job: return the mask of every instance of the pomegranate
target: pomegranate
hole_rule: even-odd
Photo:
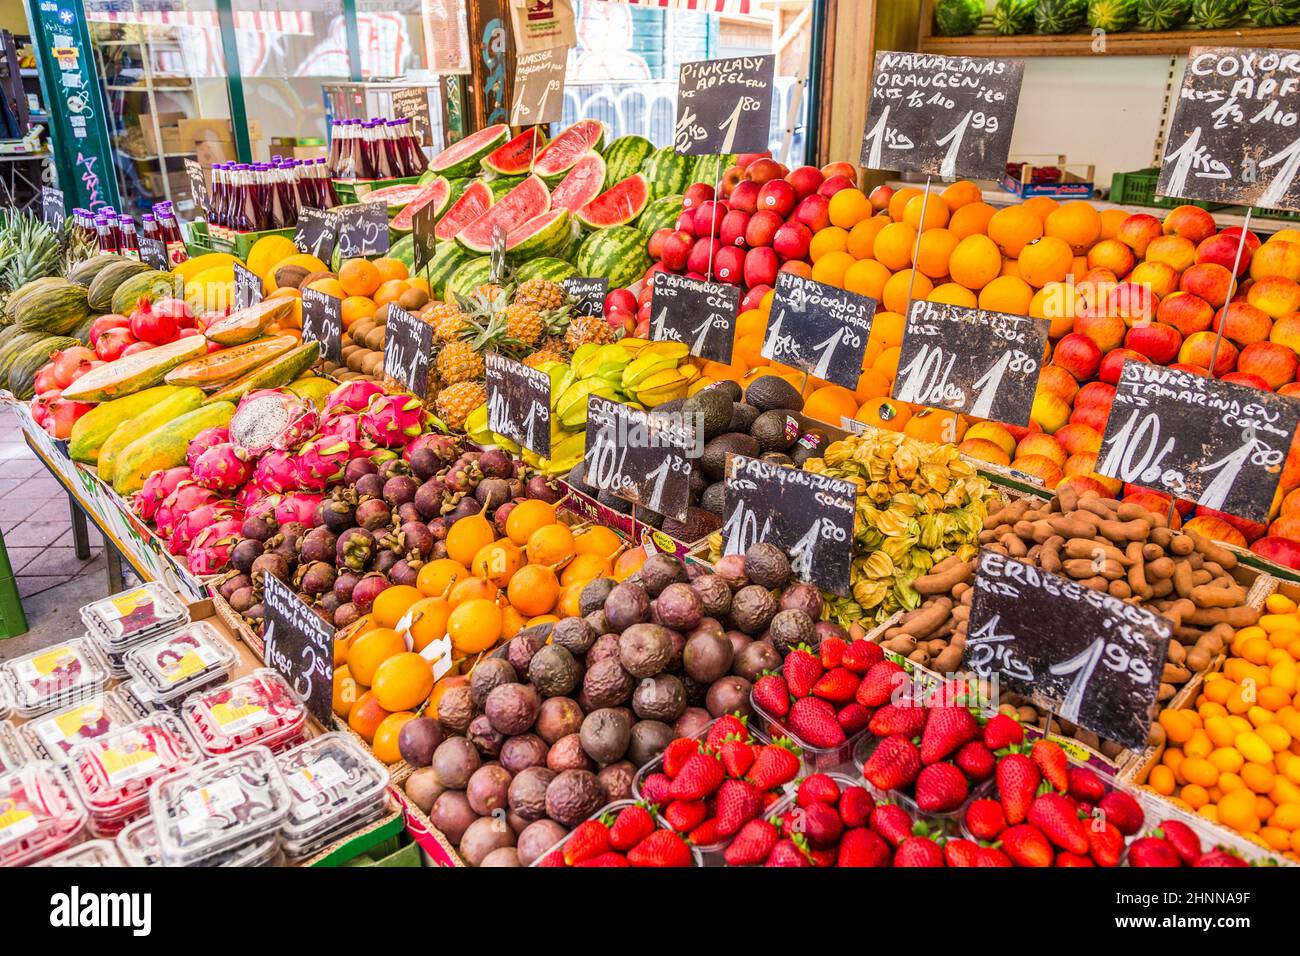
[[[101,334],[95,346],[95,353],[102,361],[112,361],[120,357],[126,347],[137,341],[129,328],[121,327],[114,327],[108,329]]]
[[[72,374],[70,384],[91,370],[104,364],[104,362],[97,360],[81,361]]]
[[[146,342],[138,341],[126,346],[121,352],[121,356],[125,356],[147,351],[155,347],[152,343]]]
[[[175,319],[166,313],[155,310],[147,297],[141,297],[130,317],[130,328],[134,337],[142,342],[158,345],[173,341],[177,335],[178,327]]]
[[[54,371],[54,375],[60,388],[65,388],[72,380],[72,375],[80,362],[96,359],[95,355],[90,349],[83,346],[75,346],[65,350],[52,352],[50,356]]]
[[[183,300],[172,297],[165,297],[153,303],[153,312],[170,317],[178,327],[192,327],[195,323],[195,317],[193,311],[187,303]]]
[[[67,401],[60,399],[49,404],[49,422],[44,426],[45,430],[55,438],[61,440],[68,439],[75,421],[95,407],[90,403],[82,403]]]
[[[37,397],[43,396],[55,391],[61,391],[61,386],[56,377],[53,363],[49,363],[38,370],[34,378],[34,391]]]
[[[92,348],[96,346],[101,335],[109,329],[129,327],[129,319],[124,316],[110,313],[100,316],[93,320],[89,330],[89,340]]]

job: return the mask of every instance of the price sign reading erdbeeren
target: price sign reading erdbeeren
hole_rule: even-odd
[[[871,169],[915,171],[948,179],[962,177],[1000,180],[1004,175],[1024,69],[1023,61],[883,51],[876,54],[860,162]]]
[[[684,520],[687,510],[691,461],[699,456],[701,442],[697,427],[690,432],[678,416],[657,415],[592,395],[588,399],[584,479],[588,484],[676,520]]]
[[[653,276],[651,339],[658,341],[674,341],[686,344],[693,356],[725,364],[731,362],[733,342],[733,327],[740,299],[740,287],[661,272]]]
[[[767,334],[761,352],[762,357],[803,370],[812,376],[852,389],[856,387],[876,306],[874,299],[782,271],[778,276]]]
[[[684,63],[680,66],[674,146],[677,153],[687,155],[758,152],[769,149],[769,130],[775,67],[775,55],[739,57]]]
[[[1097,469],[1102,475],[1141,485],[1161,488],[1175,496],[1191,499],[1206,507],[1258,522],[1266,522],[1292,439],[1300,422],[1300,402],[1249,386],[1224,382],[1162,366],[1130,360],[1124,363],[1097,458]]]
[[[1300,210],[1300,81],[1300,51],[1279,49],[1192,47],[1166,142],[1156,195],[1258,207]]]

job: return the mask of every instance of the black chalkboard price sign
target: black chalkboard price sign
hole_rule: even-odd
[[[196,216],[201,213],[206,214],[209,206],[205,179],[202,167],[196,159],[190,158],[184,158],[183,165],[190,187],[191,196],[195,207]]]
[[[294,238],[295,245],[301,252],[312,255],[328,262],[334,249],[337,229],[334,215],[330,212],[313,207],[305,206],[299,208]]]
[[[871,169],[915,171],[948,179],[962,177],[1000,180],[1004,175],[1023,75],[1023,61],[884,51],[876,53],[860,162]]]
[[[654,274],[651,307],[651,339],[658,341],[673,341],[685,343],[693,356],[726,364],[732,360],[733,330],[740,299],[740,290],[737,286],[694,279],[664,272]]]
[[[1160,488],[1173,495],[1252,521],[1266,523],[1287,453],[1300,420],[1300,402],[1248,386],[1231,383],[1131,359],[1124,363],[1097,458],[1097,469],[1102,475],[1141,485]]]
[[[520,53],[517,57],[513,82],[514,90],[510,121],[512,125],[523,126],[558,122],[561,118],[569,47],[565,46]]]
[[[412,132],[420,138],[421,146],[434,146],[432,137],[429,88],[421,86],[404,88],[394,91],[391,98],[393,117],[411,120]]]
[[[337,222],[337,250],[343,258],[386,254],[389,246],[387,207],[383,202],[363,202],[341,206],[332,210]]]
[[[1145,747],[1173,625],[1167,617],[986,549],[979,556],[963,663],[983,680],[996,676],[1001,686],[1023,694],[1062,717],[1130,748]]]
[[[262,281],[259,277],[240,262],[233,262],[235,310],[241,310],[257,304],[262,301]]]
[[[1300,51],[1260,48],[1192,47],[1189,54],[1165,146],[1156,195],[1276,209],[1300,211]]]
[[[138,239],[141,260],[146,264],[160,271],[165,271],[171,268],[169,263],[165,244],[158,238],[140,235]]]
[[[901,401],[958,412],[976,417],[1025,426],[1029,421],[1049,326],[1047,320],[924,301],[914,301],[907,317],[893,396]]]
[[[62,228],[65,218],[64,194],[59,188],[48,186],[41,186],[41,208],[43,221],[53,229],[58,230]]]
[[[725,58],[684,63],[680,66],[674,144],[677,154],[692,155],[760,152],[768,149],[775,66],[775,55]]]
[[[435,203],[430,202],[424,204],[413,216],[413,250],[415,271],[416,275],[424,273],[429,263],[433,261],[437,241],[434,232],[439,212],[435,207]]]
[[[761,352],[761,356],[807,372],[811,376],[853,389],[857,384],[876,306],[876,300],[783,271],[778,276],[767,333]]]
[[[549,457],[551,450],[550,410],[551,382],[549,375],[490,351],[485,357],[489,429],[544,457]]]
[[[389,303],[383,366],[385,376],[392,378],[413,394],[421,398],[426,398],[433,350],[433,327],[417,318],[394,304]]]
[[[302,292],[302,336],[304,341],[317,341],[320,345],[320,355],[325,361],[342,362],[341,347],[342,325],[340,299],[316,289],[304,288]]]
[[[311,714],[324,727],[332,727],[333,662],[335,629],[323,620],[285,584],[269,574],[264,584],[265,627],[264,632],[264,662],[278,671],[305,701]]]
[[[639,410],[592,394],[588,399],[584,479],[588,484],[678,521],[686,517],[692,459],[698,457],[702,447],[698,428],[692,428],[678,419]]]
[[[567,294],[574,299],[574,311],[578,316],[601,316],[604,312],[604,304],[608,291],[608,279],[601,277],[579,277],[575,276],[562,280],[562,287]]]
[[[752,544],[767,540],[788,553],[795,576],[824,590],[841,595],[849,594],[853,528],[856,504],[856,488],[852,483],[739,455],[728,455],[724,488],[724,554],[743,554]]]

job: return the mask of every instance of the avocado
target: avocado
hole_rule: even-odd
[[[778,409],[762,412],[750,427],[749,433],[760,442],[761,449],[765,452],[787,452],[798,438],[801,430],[799,423],[793,416],[792,410]]]
[[[725,478],[726,458],[728,453],[756,457],[761,453],[761,447],[757,439],[747,434],[728,432],[714,438],[705,445],[700,460],[700,466],[706,477],[714,481],[721,481]]]
[[[762,455],[760,460],[770,464],[782,467],[794,467],[794,461],[790,456],[782,452],[767,452]]]
[[[750,405],[738,401],[732,403],[732,416],[726,431],[749,433],[750,428],[760,413],[759,410]]]
[[[705,511],[720,518],[723,514],[725,503],[724,499],[725,493],[725,482],[717,481],[707,487],[700,498],[700,508]]]
[[[621,514],[630,515],[633,507],[632,503],[606,490],[596,492],[597,500],[614,511]]]
[[[793,409],[799,412],[803,407],[803,399],[798,390],[785,379],[772,375],[764,375],[753,381],[749,386],[745,394],[745,401],[761,411],[780,409]]]
[[[688,509],[685,519],[681,521],[670,519],[665,521],[661,530],[677,540],[686,543],[693,542],[705,537],[721,527],[722,521],[719,515],[699,507],[693,507]],[[711,487],[723,487],[720,483]]]
[[[727,396],[728,400],[732,402],[737,402],[741,401],[742,395],[742,391],[738,383],[729,379],[725,379],[714,383],[701,390],[699,394],[707,392],[719,392]]]
[[[577,491],[594,498],[598,497],[600,493],[599,489],[589,485],[585,481],[585,461],[580,461],[575,464],[566,477],[566,482]]]
[[[802,468],[805,462],[811,458],[820,457],[830,441],[829,436],[819,428],[810,428],[801,436],[790,451],[793,462],[796,466]]]
[[[705,442],[727,431],[732,415],[732,401],[728,392],[713,388],[706,388],[687,399],[681,408],[688,427],[693,423],[693,417],[698,416],[702,424],[701,433]]]

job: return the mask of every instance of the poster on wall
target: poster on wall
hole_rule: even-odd
[[[421,12],[425,42],[424,46],[428,69],[435,74],[464,74],[470,72],[470,55],[468,39],[466,5],[465,0],[421,0]]]

